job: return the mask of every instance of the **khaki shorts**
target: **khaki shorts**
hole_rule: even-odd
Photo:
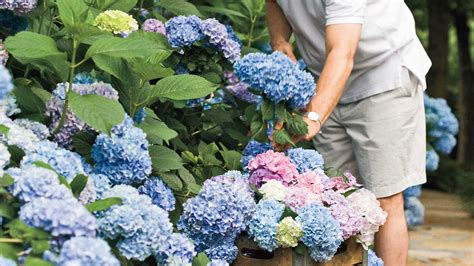
[[[425,162],[426,158],[426,134],[423,95],[423,90],[417,78],[405,68],[402,68],[402,87],[372,96],[353,103],[339,104],[323,127],[321,133],[317,135],[313,142],[316,148],[323,156],[325,160],[325,166],[345,171],[351,171],[366,188],[370,190],[379,198],[390,196],[398,193],[411,186],[421,184],[426,182]]]

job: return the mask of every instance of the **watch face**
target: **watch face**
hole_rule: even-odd
[[[308,115],[307,115],[310,120],[315,121],[319,120],[319,115],[317,113],[313,112],[309,112]]]

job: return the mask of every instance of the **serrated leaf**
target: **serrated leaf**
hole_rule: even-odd
[[[302,116],[298,114],[297,114],[288,119],[286,126],[287,124],[287,129],[290,135],[302,136],[307,134],[308,132],[308,127]]]
[[[181,191],[183,188],[183,184],[181,180],[176,174],[170,173],[160,173],[160,177],[162,178],[163,182],[165,182],[172,190],[177,191]]]
[[[176,15],[195,15],[200,17],[204,17],[203,16],[196,7],[195,5],[184,0],[161,0],[156,2],[155,1],[155,5],[162,7],[168,11]]]
[[[149,151],[152,162],[152,166],[154,171],[159,173],[163,173],[172,170],[176,170],[181,168],[183,164],[181,157],[174,151],[166,147],[157,145],[149,146]]]
[[[152,97],[158,97],[170,99],[175,100],[186,100],[199,98],[208,95],[214,91],[218,86],[199,76],[193,75],[184,74],[182,75],[177,75],[164,78],[159,81],[152,89]]]
[[[276,143],[281,145],[290,144],[294,145],[291,139],[291,138],[285,130],[274,130],[273,133],[273,139]]]
[[[95,201],[86,205],[85,206],[88,211],[92,213],[94,212],[101,211],[105,210],[115,205],[122,204],[122,199],[118,197],[109,197],[111,198],[106,198]]]
[[[100,39],[96,41],[91,45],[86,54],[86,58],[93,57],[99,55],[105,55],[127,59],[132,58],[148,57],[167,49],[167,45],[145,38],[134,37],[130,36],[131,37],[125,38],[113,37]]]
[[[241,164],[240,161],[242,157],[242,154],[236,151],[230,150],[226,151],[221,151],[221,153],[224,159],[225,164],[224,167],[229,170],[238,170],[241,168]]]
[[[74,196],[77,198],[86,186],[88,182],[89,177],[82,174],[79,174],[71,181],[70,186]]]
[[[269,101],[267,100],[263,101],[261,108],[262,116],[262,118],[265,120],[269,120],[274,118],[274,111],[273,104]]]
[[[121,104],[118,102],[99,95],[87,94],[89,95],[79,95],[69,90],[70,107],[73,112],[79,119],[98,131],[105,133],[110,134],[112,127],[123,122],[125,116],[125,112]]]

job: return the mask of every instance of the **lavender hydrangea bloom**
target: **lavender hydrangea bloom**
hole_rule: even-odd
[[[175,199],[172,190],[167,186],[165,184],[160,178],[154,177],[149,178],[151,179],[146,180],[144,184],[138,188],[139,192],[148,196],[152,199],[152,203],[165,210],[170,211],[174,210],[175,206]]]
[[[259,103],[262,101],[262,97],[254,94],[248,90],[249,86],[248,85],[244,83],[239,81],[234,72],[230,71],[224,71],[224,77],[226,80],[228,84],[225,88],[230,92],[236,97],[241,100],[251,103]]]
[[[127,116],[122,124],[113,127],[111,137],[105,134],[101,134],[97,137],[92,149],[92,157],[95,161],[97,173],[106,175],[113,184],[129,184],[138,183],[144,180],[151,172],[151,159],[148,150],[148,142],[145,134],[140,128],[134,127],[132,119]]]
[[[51,233],[51,235],[55,237],[62,236],[95,236],[97,227],[96,220],[93,215],[88,212],[81,204],[74,199],[72,200],[62,200],[42,198],[36,198],[36,199],[22,206],[19,213],[20,219],[28,225],[36,228],[40,228]]]
[[[210,19],[203,20],[201,23],[201,29],[202,33],[209,37],[209,42],[214,45],[218,46],[222,46],[223,42],[228,38],[228,35],[227,28],[217,20],[214,18],[208,18]]]
[[[2,257],[4,256],[0,256],[0,265],[5,266],[17,266],[16,262],[8,258]]]
[[[54,137],[55,141],[59,144],[69,149],[73,147],[72,142],[72,137],[80,131],[83,130],[93,130],[79,119],[72,111],[68,110],[64,125],[58,133]],[[52,93],[53,97],[46,103],[46,109],[45,114],[51,118],[50,131],[55,130],[59,123],[61,115],[64,109],[65,93],[68,90],[69,84],[59,83],[56,88]],[[72,89],[75,92],[81,95],[93,94],[102,96],[112,100],[118,100],[118,93],[110,84],[101,82],[97,82],[90,84],[73,84]]]
[[[215,177],[204,182],[202,189],[197,196],[188,200],[183,206],[184,210],[178,222],[177,226],[179,230],[192,239],[198,252],[234,241],[237,236],[246,228],[255,208],[255,204],[251,190],[248,184],[244,178],[236,178],[230,175]]]
[[[48,137],[50,133],[48,128],[43,124],[38,122],[27,119],[23,119],[19,118],[14,120],[14,123],[22,127],[30,130],[37,136],[39,140],[44,140]]]
[[[237,257],[238,253],[238,248],[233,242],[226,243],[222,245],[216,246],[209,249],[205,250],[205,252],[209,259],[214,260],[221,260],[225,261],[229,263],[233,262]]]
[[[309,247],[310,255],[315,261],[322,262],[328,261],[333,257],[343,240],[340,225],[331,215],[328,209],[318,204],[310,204],[304,206],[298,210],[298,216],[295,220],[302,225],[304,235],[301,239],[305,245]]]
[[[377,256],[373,250],[369,249],[368,252],[368,266],[384,266],[384,263],[382,259],[378,257]]]
[[[20,15],[25,15],[31,11],[35,8],[37,4],[37,0],[2,0],[4,1],[0,1],[0,9],[5,9],[10,10]]]
[[[312,76],[308,73],[300,70],[297,65],[292,62],[287,56],[280,52],[275,52],[269,55],[261,53],[252,53],[245,56],[234,64],[234,69],[235,73],[240,80],[248,84],[253,88],[265,94],[268,99],[276,103],[284,101],[288,101],[289,108],[304,108],[315,93],[315,84]]]
[[[6,65],[7,61],[8,61],[9,55],[7,51],[6,51],[4,46],[3,43],[2,39],[0,39],[0,65]]]
[[[258,204],[255,212],[249,225],[248,232],[250,237],[263,249],[268,251],[272,251],[278,247],[278,244],[276,238],[277,226],[284,211],[285,205],[275,200],[261,200]]]
[[[164,24],[160,21],[156,19],[151,18],[145,20],[142,26],[142,29],[146,32],[152,32],[159,33],[165,35],[166,35],[166,29]]]
[[[158,253],[157,258],[159,265],[169,265],[173,261],[178,259],[182,264],[180,265],[191,264],[193,259],[193,258],[197,253],[195,252],[193,243],[187,238],[183,235],[178,233],[172,233],[164,244],[160,249],[160,252]]]
[[[424,217],[425,209],[423,205],[418,198],[414,197],[408,197],[404,199],[404,203],[405,215],[408,227],[410,228],[423,224],[424,220]]]
[[[10,73],[6,67],[1,64],[0,67],[0,100],[6,99],[8,95],[13,89],[12,77]]]
[[[261,143],[257,141],[253,140],[250,140],[244,149],[243,154],[243,158],[242,156],[241,162],[244,168],[248,165],[249,161],[259,154],[264,153],[269,150],[271,150],[274,148],[268,143]]]
[[[287,151],[287,155],[290,159],[292,163],[296,165],[299,173],[301,174],[308,171],[314,171],[324,167],[324,161],[322,155],[318,152],[316,150],[299,148],[294,148]]]
[[[120,262],[114,256],[108,243],[102,239],[90,237],[75,237],[68,240],[64,243],[58,256],[49,251],[45,253],[44,257],[45,259],[54,263],[54,265],[70,265],[93,266],[99,265],[104,266],[119,266]]]
[[[170,44],[173,48],[183,48],[188,47],[192,45],[196,42],[204,38],[204,36],[201,30],[201,20],[196,16],[178,16],[172,18],[166,22],[166,32],[168,40]]]
[[[11,168],[6,171],[15,180],[14,184],[10,188],[10,192],[16,197],[23,202],[29,202],[33,201],[37,198],[43,198],[61,200],[69,200],[73,199],[73,195],[71,191],[63,185],[59,183],[59,180],[57,174],[51,170],[33,165],[29,165],[19,168]]]
[[[440,159],[438,154],[433,149],[426,151],[426,170],[431,171],[435,171],[438,169],[439,165],[439,161]]]

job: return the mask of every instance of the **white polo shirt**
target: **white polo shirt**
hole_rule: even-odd
[[[326,56],[325,41],[325,26],[334,24],[357,23],[363,25],[360,41],[354,59],[354,67],[342,97],[339,103],[349,103],[383,92],[402,87],[402,67],[404,66],[418,77],[425,90],[426,86],[425,76],[431,66],[431,62],[416,34],[414,18],[403,0],[277,0],[293,30],[300,53],[311,72],[318,78],[324,66]]]

